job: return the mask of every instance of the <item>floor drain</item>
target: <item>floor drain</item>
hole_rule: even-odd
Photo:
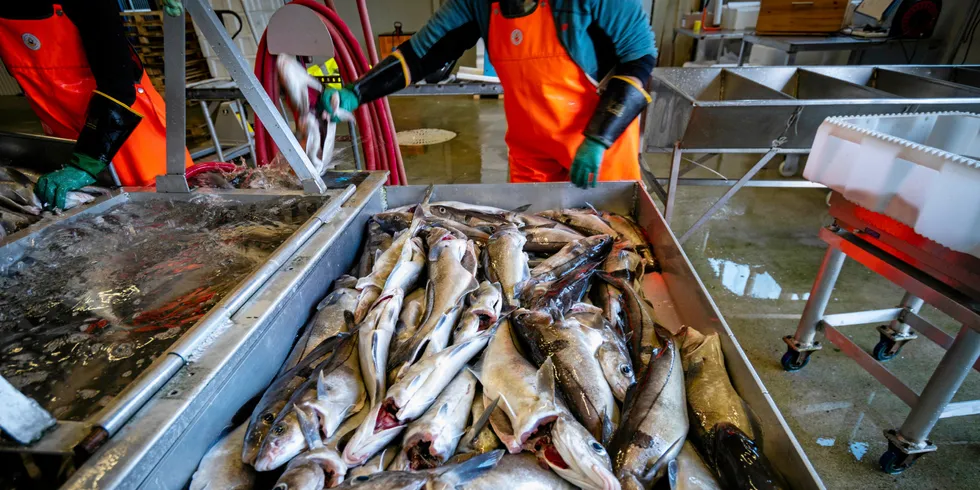
[[[424,146],[442,143],[449,141],[458,135],[454,132],[442,129],[426,128],[412,130],[400,131],[396,134],[398,144],[401,146]]]

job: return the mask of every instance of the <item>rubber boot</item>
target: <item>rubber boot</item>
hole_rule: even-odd
[[[98,91],[94,91],[88,107],[85,125],[81,130],[74,148],[71,164],[85,171],[94,177],[107,168],[112,159],[141,121],[143,116],[128,106]]]

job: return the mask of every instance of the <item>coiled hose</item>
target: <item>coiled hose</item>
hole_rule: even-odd
[[[407,182],[400,152],[396,141],[393,121],[386,99],[384,98],[360,106],[353,112],[363,146],[364,166],[366,170],[389,170],[388,185],[403,185]],[[331,36],[341,77],[346,82],[354,81],[367,72],[370,66],[359,44],[348,27],[333,9],[313,0],[293,0],[293,4],[304,6],[321,16]],[[279,87],[275,59],[268,51],[265,32],[259,43],[254,73],[271,98],[278,101]],[[256,162],[260,165],[267,165],[277,153],[276,146],[260,121],[255,120],[255,133]],[[362,23],[366,18],[366,7],[363,12]],[[370,27],[365,27],[366,35],[370,35]]]

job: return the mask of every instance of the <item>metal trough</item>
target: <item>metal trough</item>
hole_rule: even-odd
[[[287,354],[297,330],[332,281],[352,266],[363,242],[365,224],[373,213],[421,200],[426,189],[422,186],[379,188],[377,179],[365,182],[329,222],[311,235],[285,264],[230,317],[230,324],[213,337],[206,356],[194,357],[139,413],[74,475],[65,488],[101,488],[130,487],[177,488],[185,486],[200,459],[246,401],[263,390]],[[647,289],[666,288],[681,323],[720,333],[729,371],[736,388],[758,416],[764,432],[764,451],[795,489],[824,488],[814,470],[651,199],[638,183],[600,183],[596,189],[585,191],[563,184],[500,184],[435,186],[433,200],[459,200],[477,204],[513,207],[515,203],[531,204],[531,210],[592,205],[604,209],[634,216],[650,237],[663,270],[661,282],[651,276]]]

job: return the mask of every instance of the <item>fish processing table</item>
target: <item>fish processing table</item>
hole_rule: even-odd
[[[980,260],[970,255],[953,252],[914,233],[911,228],[887,217],[856,206],[834,191],[830,201],[834,224],[821,230],[820,237],[829,247],[818,272],[796,333],[784,338],[789,348],[781,361],[786,371],[798,371],[808,364],[813,353],[821,349],[820,342],[815,340],[816,332],[822,330],[826,338],[910,407],[911,411],[899,429],[884,430],[890,447],[880,458],[879,463],[883,471],[893,474],[904,472],[922,455],[937,450],[928,437],[938,419],[980,414],[980,400],[950,402],[971,369],[980,369]],[[896,308],[826,315],[825,311],[841,268],[848,256],[907,291]],[[894,358],[906,343],[917,338],[913,330],[947,350],[921,393],[916,393],[887,369],[882,363]],[[880,341],[869,354],[840,331],[841,326],[886,323],[878,326]],[[962,324],[958,334],[953,338],[917,313],[926,302]]]

